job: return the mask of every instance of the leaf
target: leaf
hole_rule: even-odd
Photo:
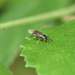
[[[51,0],[53,1],[49,0],[15,0],[14,2],[13,0],[11,4],[3,14],[0,19],[2,19],[0,21],[3,22],[14,20],[16,19],[28,17],[34,15],[41,14],[47,12],[48,12],[62,8],[68,3],[70,2],[67,0]]]
[[[4,65],[0,63],[0,75],[13,75]]]
[[[0,21],[1,23],[4,22],[12,21],[13,20],[22,18],[38,14],[54,10],[61,8],[67,3],[68,3],[68,0],[51,0],[53,1],[49,0],[12,0],[12,3],[11,0],[8,6],[7,5],[8,9],[7,7],[5,11],[4,9],[4,14],[3,12],[1,16],[0,14]],[[17,27],[1,31],[0,32],[0,62],[1,62],[7,66],[11,65],[14,61],[14,60],[18,55],[20,51],[19,46],[21,43],[25,38],[28,33],[27,34],[27,30],[30,28],[34,28],[37,29],[43,25],[47,24],[44,22],[45,23],[39,22],[41,23],[35,23],[31,25],[31,24],[27,26]]]
[[[1,9],[8,0],[0,0],[0,9]],[[0,11],[0,13],[1,13],[1,12]]]
[[[41,41],[37,44],[35,43],[39,40],[37,39],[33,39],[25,41],[25,42],[20,46],[24,48],[21,54],[22,57],[23,55],[25,62],[26,60],[26,67],[35,67],[37,71],[38,74],[41,75],[75,75],[75,20],[71,21],[70,21],[60,26],[54,27],[55,28],[44,29],[40,31],[48,35],[53,41],[52,43],[52,41],[47,43],[43,41]],[[30,38],[32,36],[31,34]]]

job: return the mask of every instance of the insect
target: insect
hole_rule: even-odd
[[[45,43],[46,42],[49,40],[53,41],[47,36],[47,35],[40,32],[36,30],[30,29],[28,31],[29,33],[38,37],[40,37],[39,41],[37,43],[42,39],[44,39]]]

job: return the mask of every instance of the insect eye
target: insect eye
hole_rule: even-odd
[[[46,36],[44,33],[43,36]]]

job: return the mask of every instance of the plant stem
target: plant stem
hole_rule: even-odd
[[[29,17],[21,19],[19,19],[17,20],[4,23],[0,23],[0,30],[1,30],[13,27],[18,26],[29,24],[36,22],[42,21],[55,18],[61,17],[75,12],[75,4],[73,5],[72,5],[68,7],[66,7],[62,9],[50,12],[42,14]]]

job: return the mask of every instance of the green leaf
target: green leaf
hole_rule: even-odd
[[[4,65],[0,63],[0,75],[13,75]]]
[[[47,12],[48,12],[62,8],[68,3],[70,2],[67,0],[15,0],[13,1],[12,2],[10,6],[9,5],[7,9],[3,14],[0,19],[2,19],[0,21],[3,22],[14,20],[20,18],[28,17],[29,16],[36,15],[42,13],[40,14]]]
[[[35,67],[37,71],[38,74],[41,75],[75,75],[75,20],[71,21],[70,21],[60,26],[54,27],[55,28],[44,29],[40,31],[48,35],[53,41],[49,42],[40,41],[38,44],[36,44],[38,40],[39,39],[34,39],[28,40],[21,45],[24,48],[21,54],[22,57],[23,55],[25,62],[26,60],[26,66],[29,67]],[[32,36],[33,35],[29,36],[32,37]]]
[[[0,20],[1,24],[3,22],[11,21],[13,20],[22,18],[38,14],[42,13],[41,14],[45,12],[56,10],[63,7],[67,2],[68,4],[68,0],[51,0],[53,1],[49,0],[12,0],[12,3],[10,0],[10,4],[8,1],[9,6],[8,4],[4,11],[0,16]],[[20,51],[19,46],[21,43],[25,38],[28,33],[27,34],[27,30],[30,28],[34,28],[37,29],[43,25],[48,24],[46,23],[40,23],[42,22],[38,23],[31,24],[27,26],[17,27],[6,30],[4,30],[0,31],[0,62],[1,62],[7,66],[8,66],[13,63],[14,60],[18,55]]]
[[[0,0],[0,9],[1,9],[8,0]]]

